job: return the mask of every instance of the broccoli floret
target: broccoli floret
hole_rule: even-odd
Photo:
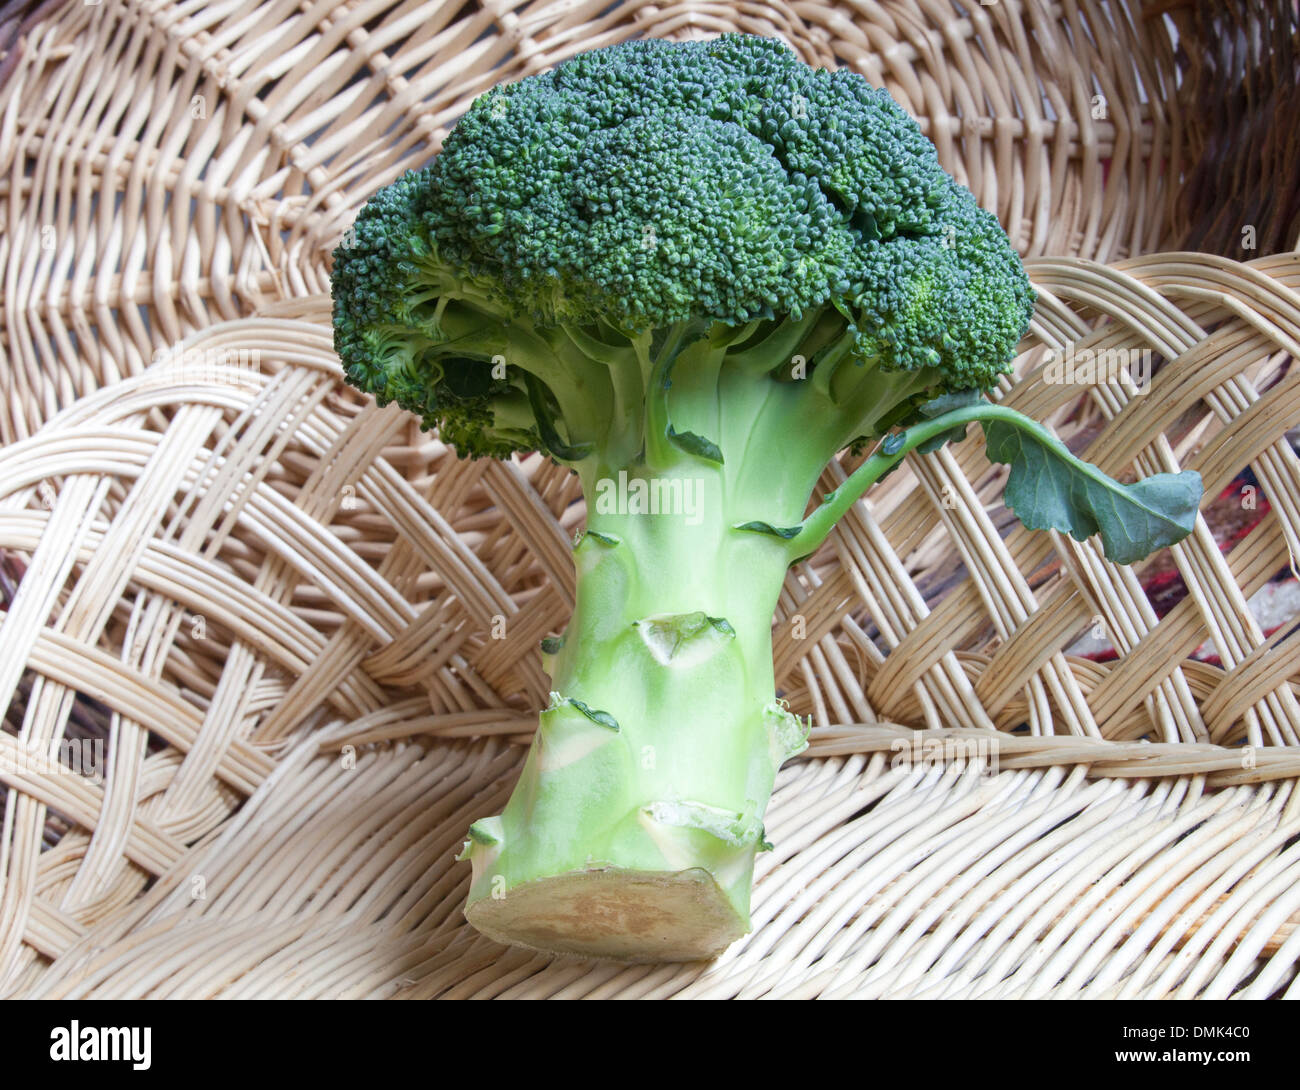
[[[1027,525],[1102,536],[1109,557],[1131,560],[1188,533],[1200,494],[1188,475],[1150,477],[1127,490],[1074,458],[1043,428],[980,397],[1007,371],[1036,299],[1003,228],[941,168],[934,147],[890,96],[853,72],[814,70],[778,41],[731,33],[707,42],[634,41],[591,52],[477,98],[431,164],[373,195],[334,258],[334,340],[349,383],[412,411],[466,457],[543,451],[582,477],[588,532],[576,549],[578,600],[564,639],[547,642],[554,688],[516,791],[501,816],[478,822],[465,851],[475,871],[467,915],[486,934],[523,945],[632,960],[709,957],[746,930],[753,854],[766,843],[761,818],[779,765],[802,748],[805,729],[775,698],[769,626],[789,563],[814,551],[853,501],[912,450],[929,451],[983,422],[991,456],[1013,464],[1007,496]],[[880,446],[817,510],[806,512],[818,476],[841,449]]]

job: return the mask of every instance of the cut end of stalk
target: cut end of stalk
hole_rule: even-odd
[[[632,963],[712,960],[747,931],[747,927],[709,873],[701,868],[668,873],[609,869],[575,871],[522,884],[500,898],[485,897],[467,906],[466,917],[477,930],[495,941],[545,952]]]

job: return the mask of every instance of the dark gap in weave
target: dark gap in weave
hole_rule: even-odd
[[[1180,91],[1188,133],[1187,162],[1176,208],[1182,223],[1178,249],[1203,250],[1240,260],[1291,250],[1300,234],[1300,86],[1296,75],[1300,62],[1300,14],[1292,0],[1185,0],[1176,7],[1180,32],[1176,61],[1185,72]],[[1255,229],[1254,248],[1243,236],[1249,226]]]
[[[1257,956],[1253,966],[1234,986],[1234,994],[1239,995],[1250,987],[1265,969],[1271,967],[1272,959],[1264,956]],[[1293,963],[1291,975],[1283,982],[1278,985],[1277,989],[1270,994],[1267,999],[1280,999],[1295,977],[1295,967]]]
[[[100,700],[76,689],[61,737],[48,755],[67,769],[69,774],[85,776],[100,784],[107,773],[112,717],[112,710]],[[12,698],[0,721],[0,728],[16,738],[21,731],[37,674],[29,668],[20,676]],[[0,608],[8,610],[26,567],[23,559],[11,552],[0,548]],[[43,850],[54,846],[62,835],[77,823],[50,809],[43,834]],[[151,756],[161,753],[171,747],[167,741],[151,731],[147,735],[146,753]],[[8,793],[4,785],[0,785],[0,809]]]
[[[66,834],[79,825],[59,812],[46,805],[45,810],[45,818],[42,834],[41,851],[45,852],[56,848]]]
[[[4,84],[21,56],[24,36],[39,22],[49,17],[61,7],[86,0],[3,0],[0,4],[0,53],[5,54],[0,61],[0,87]]]
[[[881,796],[870,801],[850,815],[843,823],[846,828],[854,822],[869,815],[877,806],[880,801],[885,796]]]
[[[1279,984],[1277,988],[1265,998],[1268,1000],[1280,1000],[1286,998],[1286,993],[1291,986],[1295,979],[1296,975],[1294,970],[1284,984]]]

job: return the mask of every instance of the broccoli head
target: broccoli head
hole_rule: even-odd
[[[950,390],[990,388],[1002,373],[1033,312],[1034,294],[999,222],[942,169],[933,146],[892,98],[853,72],[813,70],[778,40],[735,34],[704,42],[633,41],[581,55],[549,72],[496,88],[475,101],[447,139],[434,163],[379,192],[362,210],[334,266],[336,345],[350,381],[421,415],[471,455],[537,449],[539,434],[527,424],[526,365],[506,353],[503,325],[542,332],[563,363],[567,330],[577,330],[579,346],[706,322],[733,329],[823,319],[818,338],[827,368],[849,363],[925,376],[908,394],[914,403]],[[494,379],[481,373],[494,356],[506,356]]]

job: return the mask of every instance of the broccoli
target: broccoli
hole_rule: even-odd
[[[349,383],[415,413],[464,457],[542,452],[580,476],[588,514],[576,548],[577,604],[565,634],[542,646],[554,690],[504,813],[474,822],[463,855],[474,867],[466,917],[490,938],[533,948],[629,961],[708,959],[747,931],[754,855],[767,845],[762,818],[779,766],[806,746],[807,727],[776,697],[771,648],[772,618],[789,564],[814,552],[863,491],[913,451],[930,452],[981,421],[990,457],[1011,464],[1006,499],[1025,525],[1101,537],[1108,558],[1128,563],[1191,532],[1202,490],[1196,473],[1159,474],[1125,487],[1075,457],[1043,427],[983,397],[1005,372],[1035,308],[1035,294],[999,222],[941,168],[934,147],[890,96],[849,71],[812,70],[779,41],[732,33],[706,42],[633,41],[580,55],[547,72],[489,90],[472,104],[429,167],[406,175],[371,197],[333,258],[334,340]],[[827,465],[844,449],[871,456],[809,514],[811,495]]]

